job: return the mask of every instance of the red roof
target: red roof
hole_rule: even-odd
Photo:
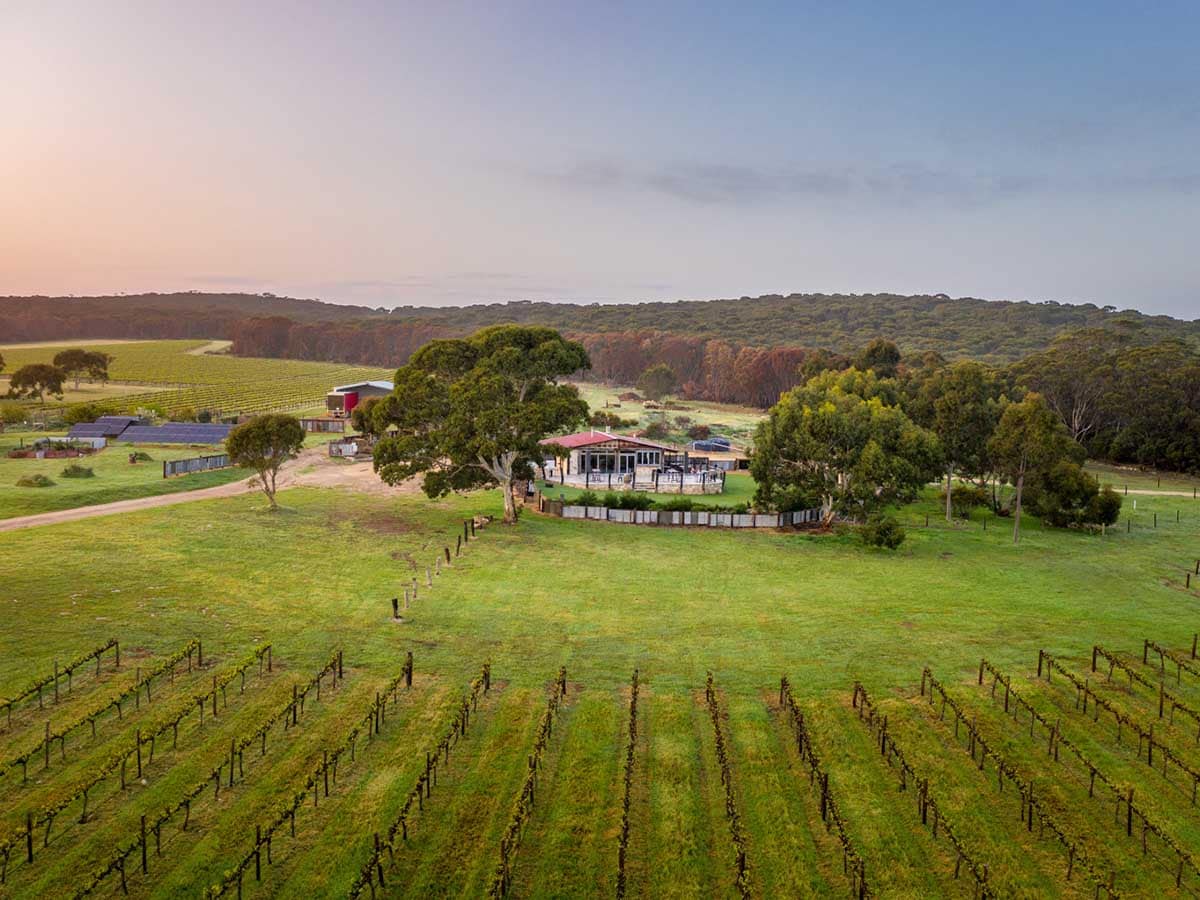
[[[663,450],[672,450],[670,446],[631,436],[614,434],[599,430],[592,430],[553,438],[543,439],[540,443],[544,445],[549,444],[556,444],[569,449],[573,449],[605,443],[611,441],[616,441]]]

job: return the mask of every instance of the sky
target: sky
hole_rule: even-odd
[[[373,306],[448,305],[518,299],[599,302],[716,298],[799,292],[886,292],[1085,302],[1200,319],[1200,3],[705,3],[205,2],[0,1],[0,296],[190,290],[267,292]]]

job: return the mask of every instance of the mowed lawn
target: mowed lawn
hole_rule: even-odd
[[[11,432],[0,435],[0,519],[215,486],[246,478],[250,473],[235,467],[163,479],[162,461],[221,453],[221,447],[133,447],[116,443],[92,455],[70,459],[11,459],[5,454],[23,442],[27,446],[44,434],[31,432],[15,434]],[[55,484],[47,487],[27,487],[16,484],[21,477],[39,474],[51,479]],[[88,478],[68,478],[62,476],[63,469],[74,463],[92,469],[95,476]],[[153,458],[148,462],[129,463],[129,452],[142,450]]]
[[[1174,894],[1174,872],[1113,826],[1113,809],[1057,764],[974,681],[984,655],[1047,709],[1189,852],[1200,853],[1200,820],[1187,797],[1073,707],[1073,692],[1030,680],[1041,648],[1060,656],[1199,767],[1193,722],[1157,720],[1155,698],[1089,673],[1092,644],[1123,652],[1141,670],[1142,639],[1190,649],[1200,597],[1183,584],[1200,551],[1200,500],[1140,497],[1137,525],[1098,536],[1032,528],[1015,548],[1007,525],[916,528],[898,553],[864,550],[853,536],[636,527],[525,516],[516,528],[492,524],[426,587],[426,568],[460,536],[465,515],[500,511],[494,493],[438,501],[298,488],[281,494],[284,511],[267,515],[260,497],[244,496],[0,535],[6,628],[0,633],[0,695],[113,634],[121,639],[126,671],[76,685],[80,695],[47,712],[24,709],[0,739],[6,757],[36,743],[45,720],[57,723],[191,637],[200,637],[216,672],[264,639],[273,642],[276,672],[250,681],[216,723],[189,730],[116,802],[114,787],[93,800],[92,821],[63,815],[31,865],[14,855],[6,888],[16,896],[61,895],[137,836],[138,816],[156,812],[228,754],[229,738],[251,729],[337,648],[345,651],[346,682],[310,704],[299,728],[250,753],[235,785],[196,802],[189,831],[169,826],[145,876],[130,856],[128,889],[133,896],[195,896],[252,848],[255,826],[268,823],[413,651],[417,676],[375,739],[365,741],[315,809],[310,798],[297,815],[297,835],[278,834],[260,886],[248,869],[245,896],[344,896],[366,857],[374,831],[385,835],[471,678],[490,660],[494,687],[480,705],[390,866],[384,896],[479,896],[487,892],[552,677],[565,665],[570,688],[545,755],[535,806],[512,869],[518,897],[611,896],[615,881],[630,673],[641,670],[640,738],[635,759],[629,871],[631,896],[731,896],[734,859],[703,685],[708,669],[716,679],[754,890],[759,897],[848,894],[838,843],[828,834],[777,702],[779,677],[787,673],[830,772],[830,782],[878,895],[961,897],[971,884],[954,878],[955,854],[918,823],[913,792],[903,792],[848,703],[856,679],[890,716],[892,730],[1003,895],[1092,896],[1078,863],[1068,883],[1065,854],[1020,825],[1014,791],[996,792],[994,768],[980,774],[952,727],[916,698],[922,667],[928,665],[1043,792],[1099,871],[1114,872],[1123,895]],[[0,820],[7,829],[70,791],[94,763],[208,677],[206,673],[75,745],[29,786],[10,773],[0,784]],[[1171,671],[1169,689],[1200,708],[1200,679]],[[390,601],[416,578],[419,595],[400,623],[392,620]],[[933,496],[903,512],[905,521],[938,520]],[[119,895],[119,879],[109,877],[99,894]]]

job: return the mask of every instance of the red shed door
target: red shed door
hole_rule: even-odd
[[[358,405],[359,399],[359,392],[346,392],[344,395],[344,412],[348,414]]]

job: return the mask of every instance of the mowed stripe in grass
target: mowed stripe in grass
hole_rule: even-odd
[[[536,809],[524,834],[513,875],[513,897],[560,897],[575,894],[610,896],[615,890],[621,807],[624,730],[627,725],[627,699],[616,692],[579,690],[573,684],[568,690],[568,701],[559,715],[539,780]]]
[[[632,886],[640,897],[688,897],[720,895],[721,885],[731,884],[732,857],[714,858],[716,840],[729,844],[723,809],[716,806],[715,793],[720,783],[709,784],[711,760],[702,757],[704,729],[709,727],[703,708],[690,693],[658,691],[652,682],[639,706],[640,726],[647,735],[646,777],[649,796],[645,819],[639,816],[632,823],[633,834],[642,835],[641,847],[633,852],[634,859],[645,859],[645,881]]]
[[[760,885],[762,897],[824,896],[849,891],[849,882],[841,876],[841,849],[826,833],[808,788],[807,778],[787,751],[787,732],[780,728],[764,697],[725,697],[720,698],[728,716],[725,725],[735,779],[741,795],[740,811],[754,863],[754,880]]]

